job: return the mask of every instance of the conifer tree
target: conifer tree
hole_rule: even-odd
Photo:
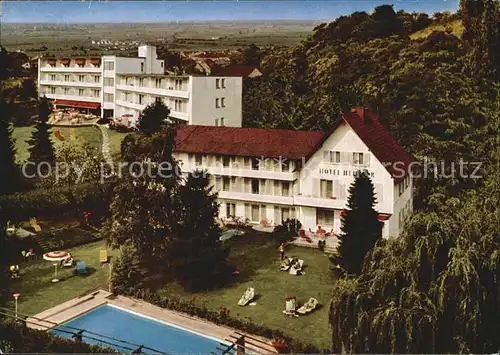
[[[162,100],[157,98],[154,103],[147,106],[141,113],[139,117],[139,123],[138,125],[139,131],[148,136],[161,131],[165,126],[167,122],[168,117],[170,114],[170,109],[164,104]]]
[[[15,155],[16,151],[12,135],[11,118],[11,107],[0,95],[0,195],[12,193],[18,189],[20,185],[20,172],[15,160]]]
[[[130,244],[125,244],[121,251],[120,257],[113,263],[112,282],[112,292],[120,294],[130,294],[135,290],[140,288],[143,278],[143,274],[140,268],[139,256],[136,250]]]
[[[364,259],[366,255],[374,246],[377,241],[381,239],[382,226],[378,219],[378,213],[374,208],[376,201],[373,184],[370,178],[366,172],[359,172],[354,181],[349,188],[348,206],[342,219],[341,234],[339,238],[338,255],[336,259],[337,263],[342,267],[347,274],[360,274]]]
[[[28,142],[30,155],[29,161],[38,164],[42,162],[47,162],[51,165],[53,165],[55,158],[55,154],[52,142],[50,138],[51,131],[48,123],[51,111],[50,104],[45,96],[39,100],[39,119],[31,138]]]

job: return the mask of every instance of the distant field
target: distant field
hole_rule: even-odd
[[[446,24],[442,24],[432,25],[424,29],[414,33],[410,35],[410,39],[417,39],[424,38],[430,35],[434,31],[441,31],[443,32],[450,28],[452,34],[459,38],[463,35],[464,28],[461,20],[456,20]]]
[[[278,21],[230,22],[221,21],[217,22],[173,23],[131,24],[92,24],[64,25],[32,24],[3,24],[0,39],[4,47],[11,51],[20,49],[31,55],[42,53],[38,50],[42,46],[47,46],[47,52],[54,54],[71,54],[73,46],[82,47],[90,54],[135,52],[137,46],[136,42],[155,42],[167,44],[172,50],[208,50],[237,49],[253,43],[260,46],[269,45],[292,45],[299,42],[311,34],[313,29],[320,21]],[[123,41],[125,45],[120,44],[117,48],[108,48],[91,44],[93,40]],[[76,54],[82,54],[80,49]]]

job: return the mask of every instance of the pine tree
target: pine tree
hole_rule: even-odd
[[[20,186],[20,174],[19,169],[15,161],[15,155],[16,151],[12,135],[11,118],[11,108],[9,104],[5,102],[4,98],[0,96],[0,195],[11,193],[17,190]]]
[[[50,128],[47,122],[49,120],[51,109],[50,104],[45,96],[39,100],[39,119],[31,138],[28,142],[30,155],[29,161],[38,164],[42,162],[47,162],[52,166],[55,160],[55,154],[52,142],[50,138],[51,133]]]
[[[345,210],[345,214],[342,218],[341,234],[339,238],[338,255],[336,262],[344,269],[347,274],[360,274],[364,259],[366,255],[374,246],[377,241],[381,239],[382,226],[378,219],[378,213],[374,208],[376,201],[373,184],[370,178],[366,172],[359,172],[354,181],[349,188],[348,208]]]
[[[185,288],[191,291],[205,289],[223,284],[229,270],[227,262],[228,250],[224,248],[219,240],[221,230],[216,220],[219,209],[217,201],[217,194],[212,191],[207,173],[197,172],[188,176],[185,184],[179,187],[178,198],[182,204],[182,208],[178,214],[178,222],[175,227],[174,234],[174,240],[171,251],[171,258],[174,277],[178,279]]]
[[[154,103],[147,106],[140,114],[138,127],[140,132],[146,135],[151,135],[159,132],[165,127],[168,118],[170,114],[170,109],[164,104],[162,100],[157,98]]]

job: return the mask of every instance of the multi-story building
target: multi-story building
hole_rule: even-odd
[[[288,218],[298,218],[306,229],[316,231],[318,227],[340,233],[341,216],[346,206],[349,187],[359,170],[366,170],[370,173],[377,199],[376,209],[379,213],[379,220],[384,222],[383,237],[398,236],[405,218],[412,209],[412,182],[409,172],[411,161],[409,156],[379,121],[377,116],[365,108],[358,108],[341,117],[330,132],[309,131],[273,130],[250,128],[187,126],[180,126],[176,140],[175,156],[180,162],[183,173],[205,170],[211,175],[212,183],[217,191],[220,204],[220,217],[227,219],[238,217],[248,219],[253,223],[260,223],[264,220],[275,225]]]
[[[242,76],[226,76],[164,75],[164,61],[157,59],[155,46],[139,46],[138,57],[133,58],[113,56],[66,58],[59,59],[51,58],[40,58],[38,68],[38,93],[54,100],[55,107],[71,107],[87,110],[102,117],[138,117],[141,111],[150,103],[159,98],[170,108],[172,117],[190,124],[202,125],[241,126],[242,96]]]

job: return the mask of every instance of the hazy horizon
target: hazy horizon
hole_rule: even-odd
[[[329,21],[342,15],[347,15],[356,11],[363,11],[370,12],[377,6],[384,4],[393,4],[395,10],[425,12],[429,14],[440,11],[448,11],[455,12],[458,8],[458,0],[445,1],[423,0],[399,0],[395,1],[363,0],[348,1],[344,0],[312,0],[307,1],[295,0],[269,1],[251,0],[242,0],[238,1],[87,1],[2,1],[2,23],[13,24],[37,24],[44,25],[51,24],[55,25],[68,24],[107,24],[158,23],[229,22],[274,21]]]

